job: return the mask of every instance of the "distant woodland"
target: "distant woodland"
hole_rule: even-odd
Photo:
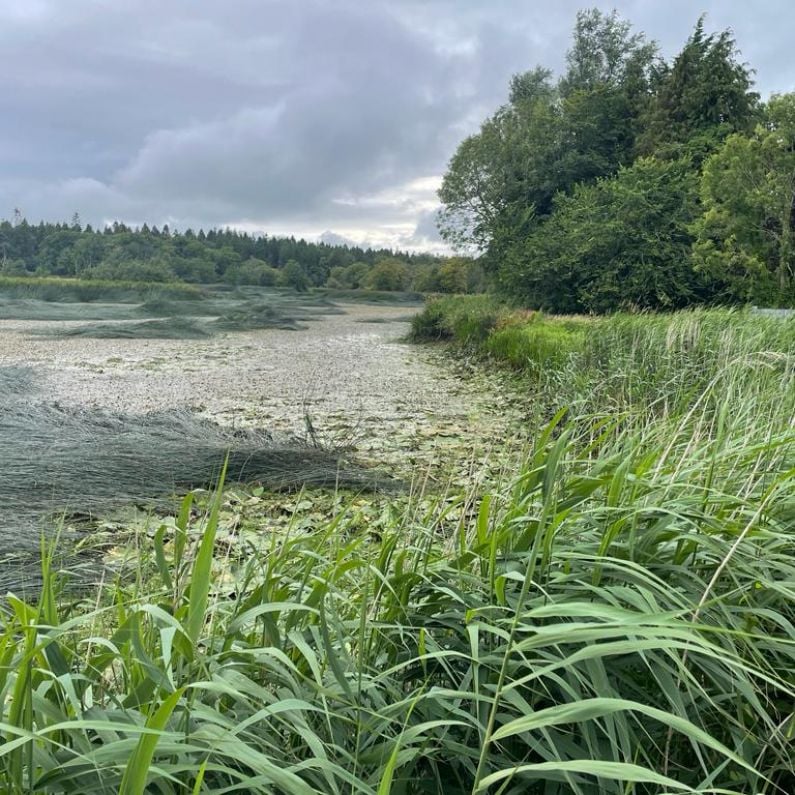
[[[309,242],[302,239],[254,236],[229,229],[175,232],[167,226],[131,228],[119,222],[100,230],[82,224],[76,215],[70,223],[28,223],[18,212],[14,219],[0,222],[0,273],[5,275],[74,276],[83,278],[154,282],[225,283],[285,287],[301,290],[319,286],[341,289],[435,292],[478,292],[484,288],[484,276],[481,266],[467,257],[440,258],[429,254],[415,254]]]

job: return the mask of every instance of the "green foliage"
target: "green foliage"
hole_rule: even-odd
[[[330,289],[356,289],[363,288],[367,277],[371,268],[369,264],[362,262],[355,262],[345,267],[339,266],[331,269],[327,285]]]
[[[359,269],[356,288],[363,277],[361,268],[368,272],[376,262],[387,258],[397,259],[412,271],[437,262],[437,258],[428,254],[412,254],[382,249],[364,249],[354,246],[339,246],[293,239],[253,236],[228,229],[178,233],[165,227],[162,231],[148,226],[132,229],[117,222],[101,231],[80,227],[79,221],[70,225],[43,223],[33,226],[23,219],[14,222],[0,221],[0,273],[11,275],[37,274],[102,279],[168,282],[177,280],[206,284],[220,282],[266,286],[278,284],[282,278],[282,269],[291,261],[299,263],[312,287],[326,284],[332,271],[337,275],[351,267],[351,276]],[[354,287],[351,283],[338,283],[331,286]]]
[[[695,226],[698,238],[694,253],[698,266],[716,282],[723,300],[792,305],[795,301],[795,136],[795,94],[772,98],[765,110],[765,122],[750,136],[737,134],[729,137],[721,148],[706,162],[702,184],[703,216]]]
[[[224,272],[224,281],[231,284],[241,284],[263,286],[268,287],[276,285],[279,278],[279,271],[261,260],[252,257],[239,264],[230,265]]]
[[[452,331],[447,322],[445,309],[440,300],[435,300],[426,305],[422,312],[418,313],[412,318],[409,339],[416,342],[429,341],[436,341],[450,339],[454,336]]]
[[[412,319],[410,338],[414,341],[454,339],[465,345],[478,344],[485,340],[498,322],[500,313],[500,305],[494,298],[487,296],[457,296],[432,300],[426,306],[424,310]]]
[[[0,276],[0,294],[8,298],[23,299],[28,298],[56,302],[66,301],[73,302],[89,302],[98,301],[131,302],[144,301],[156,299],[166,301],[184,301],[200,299],[201,293],[196,287],[183,284],[175,284],[149,283],[137,281],[109,281],[97,279],[86,280],[69,278]]]
[[[664,65],[656,76],[653,98],[640,120],[641,132],[637,143],[638,153],[666,157],[693,156],[699,161],[732,132],[747,132],[752,129],[756,116],[759,95],[752,91],[751,69],[737,60],[736,44],[729,30],[706,36],[703,16],[682,50],[670,66]]]
[[[464,140],[450,163],[441,188],[440,231],[455,246],[476,251],[502,294],[527,306],[561,312],[607,312],[625,309],[672,309],[700,304],[757,302],[789,306],[795,299],[793,288],[795,217],[792,183],[792,98],[774,98],[769,104],[764,125],[751,132],[760,117],[759,95],[752,91],[751,68],[741,63],[730,31],[706,34],[702,18],[684,47],[669,66],[658,58],[655,47],[620,17],[593,10],[578,13],[565,73],[553,84],[550,71],[540,67],[512,79],[510,101],[484,122],[479,133]]]
[[[127,260],[120,262],[104,262],[82,272],[82,277],[86,279],[99,279],[107,281],[113,280],[151,282],[169,282],[177,280],[177,276],[165,260]]]
[[[743,389],[763,390],[769,378],[775,384],[791,376],[795,363],[790,359],[795,347],[795,318],[733,310],[691,310],[674,314],[618,313],[603,317],[557,317],[512,310],[486,297],[463,299],[431,301],[415,321],[415,328],[431,327],[445,329],[447,338],[498,363],[503,362],[537,377],[540,373],[555,406],[568,405],[577,413],[591,414],[611,404],[618,413],[628,411],[642,415],[655,404],[665,416],[687,414],[699,393],[723,384],[731,395],[740,395]],[[497,319],[488,335],[478,343],[454,331],[461,313],[492,313]],[[771,393],[765,411],[777,412],[776,397]],[[546,355],[549,367],[539,368],[538,360]],[[434,337],[417,334],[417,342]],[[539,354],[532,354],[532,344],[538,344]]]
[[[559,369],[575,354],[583,351],[588,324],[582,321],[536,318],[532,323],[511,323],[495,330],[484,338],[482,348],[486,354],[517,369],[535,373],[541,373],[553,369]]]
[[[289,260],[279,274],[279,286],[290,288],[298,292],[304,292],[308,290],[310,285],[309,277],[303,267],[296,260]]]
[[[439,221],[443,236],[455,245],[489,251],[489,262],[497,262],[513,241],[529,233],[538,221],[551,213],[554,195],[579,183],[610,174],[629,160],[634,144],[634,120],[640,98],[644,95],[655,54],[654,47],[646,43],[642,34],[631,34],[629,25],[615,14],[605,15],[595,9],[578,14],[566,74],[553,86],[550,72],[541,67],[512,79],[510,101],[483,124],[479,133],[466,139],[452,158],[439,193],[443,206]]]
[[[467,349],[471,349],[518,370],[539,372],[561,367],[575,354],[582,353],[585,348],[585,336],[591,332],[592,324],[584,319],[547,317],[540,314],[511,310],[490,296],[445,298],[429,301],[422,312],[413,318],[410,339],[415,342],[451,340]]]
[[[28,273],[25,267],[24,261],[20,259],[12,260],[14,259],[6,259],[0,266],[0,274],[7,276],[24,276]]]
[[[633,166],[623,169],[614,177],[601,180],[595,184],[578,186],[571,195],[559,194],[552,217],[512,252],[500,270],[500,286],[502,291],[531,307],[558,312],[605,312],[619,308],[670,309],[682,307],[699,300],[706,290],[692,266],[690,253],[692,241],[689,229],[697,214],[697,176],[686,161],[661,161],[653,159],[639,159]]]
[[[405,264],[397,260],[389,258],[377,262],[364,279],[363,286],[370,290],[391,291],[403,291],[408,289],[410,285],[410,274]]]
[[[612,173],[630,161],[635,143],[636,120],[647,98],[653,68],[657,63],[656,45],[646,41],[644,33],[633,33],[631,24],[620,18],[615,11],[608,15],[595,9],[578,12],[572,38],[572,44],[567,56],[567,69],[559,82],[559,91],[563,104],[563,138],[557,170],[563,177],[558,187],[565,190],[578,183],[587,182]]]
[[[459,257],[452,257],[442,261],[438,268],[438,292],[449,293],[479,293],[484,291],[486,284],[485,275],[481,266],[473,260]]]

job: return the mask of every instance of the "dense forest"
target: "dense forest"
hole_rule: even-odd
[[[5,275],[78,276],[82,278],[158,282],[225,283],[291,287],[301,291],[317,285],[338,289],[413,290],[424,292],[476,292],[483,288],[482,268],[468,257],[439,258],[429,254],[397,252],[309,242],[302,239],[255,236],[229,229],[178,233],[165,226],[132,228],[117,222],[101,231],[82,226],[77,215],[68,223],[28,223],[18,211],[12,221],[0,221],[0,273]]]
[[[442,185],[440,223],[444,237],[462,250],[474,251],[501,293],[527,306],[558,312],[606,312],[618,309],[672,309],[701,304],[753,304],[791,306],[795,301],[795,94],[772,96],[765,103],[753,89],[753,69],[742,60],[731,32],[707,33],[703,17],[671,63],[661,58],[656,45],[616,14],[590,10],[578,13],[564,73],[555,80],[551,71],[541,66],[511,79],[509,101],[482,124],[479,132],[463,141],[452,159]]]

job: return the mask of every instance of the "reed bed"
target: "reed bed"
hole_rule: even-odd
[[[195,286],[181,283],[146,282],[72,278],[24,276],[5,276],[0,276],[0,294],[6,298],[33,299],[50,302],[121,302],[132,303],[157,298],[173,301],[184,300],[195,300],[201,296],[201,290]]]

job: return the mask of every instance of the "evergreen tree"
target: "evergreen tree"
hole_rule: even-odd
[[[716,34],[705,35],[703,16],[682,50],[670,66],[664,66],[656,72],[654,97],[641,120],[643,131],[639,137],[637,151],[641,154],[672,157],[687,155],[702,159],[732,132],[747,132],[752,129],[757,116],[759,95],[752,91],[751,69],[739,61],[735,40],[728,29]]]

